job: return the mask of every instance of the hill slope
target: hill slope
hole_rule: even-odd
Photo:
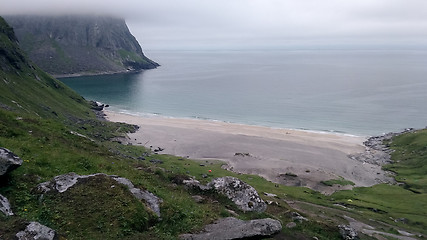
[[[19,48],[13,29],[7,25],[8,24],[0,17],[0,108],[20,113],[34,115],[41,117],[67,118],[72,115],[76,117],[83,118],[90,116],[92,114],[88,103],[81,97],[61,82],[51,77],[29,61],[25,55]]]
[[[28,55],[40,68],[49,73],[57,76],[62,75],[97,74],[123,72],[154,68],[159,65],[144,55],[140,46],[135,38],[130,32],[124,20],[116,18],[103,16],[79,16],[9,16],[5,17],[6,21],[14,28],[21,47]]]

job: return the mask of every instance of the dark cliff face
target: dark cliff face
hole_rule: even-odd
[[[121,72],[155,68],[158,64],[144,56],[141,47],[135,38],[130,32],[124,20],[116,18],[103,16],[9,16],[5,17],[6,21],[13,27],[22,48],[36,64],[49,73],[56,75],[83,74],[97,74]]]

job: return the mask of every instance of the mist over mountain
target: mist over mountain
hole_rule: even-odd
[[[45,71],[53,75],[59,76],[64,75],[87,75],[135,71],[154,68],[160,65],[145,56],[139,43],[131,33],[123,19],[106,16],[72,15],[62,16],[47,16],[25,15],[19,15],[15,16],[6,16],[5,19],[14,29],[21,47],[28,55],[32,61]]]

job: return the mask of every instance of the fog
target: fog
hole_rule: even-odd
[[[23,14],[106,14],[125,18],[131,31],[146,50],[169,49],[315,49],[319,48],[392,49],[412,49],[427,48],[427,1],[423,0],[283,0],[157,0],[148,1],[144,0],[105,1],[95,0],[53,1],[49,0],[0,0],[0,15]]]

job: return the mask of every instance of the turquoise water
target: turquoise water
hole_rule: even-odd
[[[161,67],[136,74],[121,74],[60,79],[87,99],[96,100],[110,105],[112,110],[140,115],[155,114],[169,117],[206,119],[273,127],[335,132],[366,136],[401,130],[409,127],[422,128],[427,125],[427,52],[406,51],[228,51],[157,51],[149,54],[150,58],[160,63]]]

